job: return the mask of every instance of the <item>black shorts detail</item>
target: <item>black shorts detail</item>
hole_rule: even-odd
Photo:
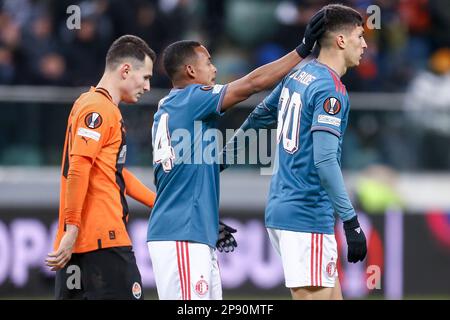
[[[141,278],[131,246],[121,247],[107,248],[85,253],[77,254],[73,254],[65,268],[56,272],[55,289],[55,299],[101,299],[140,300],[144,298]]]

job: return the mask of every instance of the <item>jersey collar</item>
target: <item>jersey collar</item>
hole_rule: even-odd
[[[112,97],[108,91],[107,89],[100,87],[96,87],[94,91],[99,93],[103,95],[113,103]]]
[[[314,59],[315,63],[316,63],[327,68],[327,69],[338,77],[339,80],[341,78],[337,72],[325,64],[324,64],[320,62],[316,59]]]

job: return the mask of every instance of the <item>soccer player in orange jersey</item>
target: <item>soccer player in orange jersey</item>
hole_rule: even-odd
[[[107,53],[105,71],[98,85],[82,95],[75,101],[68,120],[62,163],[59,218],[59,225],[53,252],[49,253],[45,263],[56,271],[55,295],[57,299],[143,299],[141,278],[126,228],[129,213],[125,194],[150,207],[154,204],[155,194],[124,167],[126,156],[125,126],[118,106],[120,102],[135,103],[150,87],[155,54],[141,38],[126,34],[114,41]],[[76,280],[68,277],[76,276],[79,272],[78,286]]]

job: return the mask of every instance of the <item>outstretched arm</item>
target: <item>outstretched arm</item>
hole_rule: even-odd
[[[227,88],[221,108],[221,111],[225,111],[237,103],[246,99],[253,94],[272,87],[284,77],[293,68],[304,58],[309,55],[316,41],[324,31],[325,10],[319,10],[311,19],[307,25],[302,43],[296,49],[279,59],[271,63],[262,66],[256,69],[247,75],[239,79],[228,84]]]
[[[250,129],[257,130],[263,128],[267,128],[277,120],[277,108],[280,94],[282,87],[282,82],[271,92],[271,94],[264,99],[250,114],[231,139],[227,142],[222,151],[220,157],[221,161],[220,168],[220,172],[227,168],[231,164],[236,164],[239,157],[245,154],[246,145],[245,140],[245,133]]]

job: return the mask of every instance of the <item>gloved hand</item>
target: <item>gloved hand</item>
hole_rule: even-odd
[[[221,252],[225,251],[226,253],[231,252],[233,252],[236,247],[237,247],[237,243],[235,239],[232,234],[237,232],[237,230],[225,224],[221,221],[219,221],[219,237],[216,246],[216,247],[220,253]]]
[[[347,258],[348,262],[355,263],[359,261],[363,261],[367,253],[366,237],[358,222],[357,215],[349,220],[344,221],[344,229],[347,242],[348,250]]]
[[[297,46],[296,50],[300,57],[305,58],[310,54],[313,48],[315,43],[325,31],[325,10],[319,10],[310,20],[307,25],[305,30],[304,37],[301,44]]]

